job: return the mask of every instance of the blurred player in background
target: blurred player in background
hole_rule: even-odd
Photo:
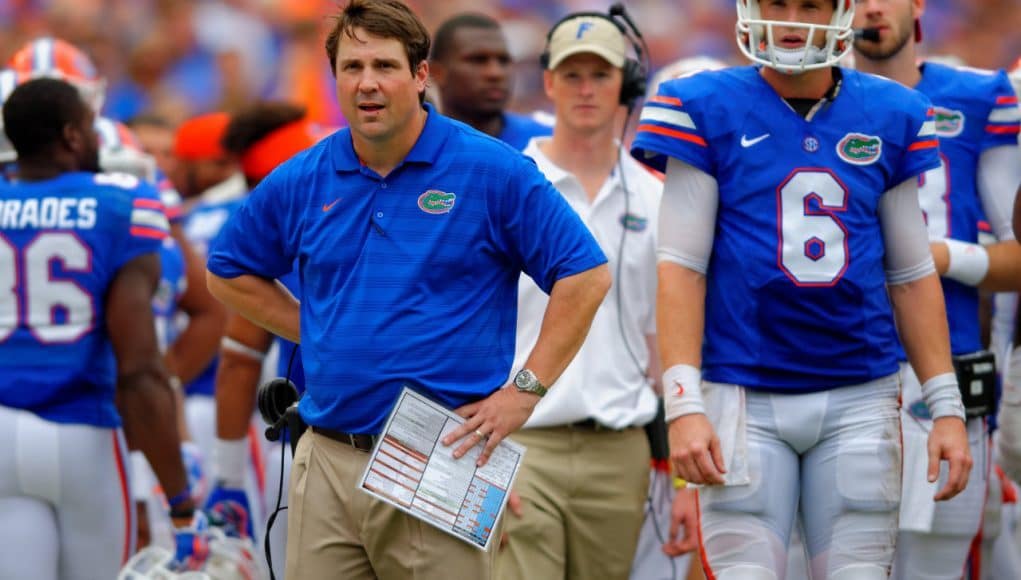
[[[296,344],[271,334],[234,312],[230,317],[222,344],[216,383],[217,417],[217,437],[214,447],[212,472],[215,484],[207,502],[207,511],[222,512],[227,519],[234,509],[253,515],[252,500],[271,509],[277,503],[278,479],[283,474],[283,492],[286,496],[291,463],[286,440],[268,444],[261,465],[265,466],[265,497],[251,498],[245,490],[245,479],[250,463],[252,414],[255,408],[255,394],[261,378],[266,375],[265,362],[276,362],[270,372],[272,376],[285,377],[295,384],[299,393],[304,393],[304,372]],[[306,121],[304,108],[285,103],[267,102],[256,104],[233,115],[223,138],[225,148],[239,158],[248,186],[252,189],[279,164],[315,143],[324,133]],[[241,533],[269,533],[273,571],[279,577],[283,576],[287,536],[286,522],[278,521],[272,530],[263,530],[259,521],[252,527],[250,515],[248,528],[235,530]],[[280,280],[297,299],[301,296],[296,274],[292,272]],[[275,342],[277,356],[268,360],[267,355]]]
[[[989,396],[974,400],[966,396],[969,441],[974,462],[968,488],[952,500],[938,503],[933,500],[939,482],[926,481],[926,439],[933,423],[914,370],[906,364],[902,368],[902,418],[905,455],[895,578],[959,578],[979,529],[989,473],[989,442],[985,418],[994,412],[995,377],[992,352],[986,351],[980,328],[978,288],[991,291],[1021,290],[1021,247],[1013,239],[1009,215],[1021,177],[1017,139],[1021,116],[1013,90],[1004,72],[956,68],[932,62],[919,63],[915,42],[920,41],[923,0],[864,0],[857,3],[855,26],[878,29],[879,41],[858,40],[855,45],[856,66],[860,70],[885,76],[927,95],[935,109],[934,129],[940,140],[940,165],[919,176],[919,200],[925,216],[937,271],[941,276],[951,336],[951,348],[959,372],[968,372],[973,363],[965,362],[981,355],[988,369],[984,388]],[[983,247],[978,241],[978,221],[985,215],[998,242]],[[959,377],[971,390],[973,377]]]
[[[550,136],[552,128],[528,116],[505,111],[511,97],[513,64],[504,34],[498,22],[490,17],[476,13],[461,13],[445,21],[436,31],[430,60],[431,80],[438,90],[441,110],[445,115],[465,123],[520,150],[524,148],[533,136]]]

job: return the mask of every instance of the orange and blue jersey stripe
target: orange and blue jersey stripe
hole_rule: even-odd
[[[939,147],[939,142],[936,136],[935,113],[934,108],[928,108],[925,120],[916,136],[916,140],[908,146],[908,151],[914,151]]]
[[[1021,133],[1021,109],[1018,105],[1018,100],[1017,96],[1011,95],[999,95],[996,99],[994,107],[990,110],[986,132],[995,135],[1016,135]]]
[[[139,198],[133,201],[130,221],[131,223],[130,232],[131,236],[164,240],[169,234],[169,223],[165,214],[163,205],[159,200]]]
[[[698,128],[692,118],[684,109],[681,99],[662,95],[658,95],[649,99],[643,108],[640,118],[640,123],[637,129],[638,133],[647,132],[677,139],[704,147],[708,146],[705,140],[698,132]]]

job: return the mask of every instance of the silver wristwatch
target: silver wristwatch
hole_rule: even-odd
[[[547,392],[547,387],[543,386],[533,372],[528,369],[523,369],[515,375],[513,381],[514,385],[519,391],[536,394],[540,397],[544,396]]]

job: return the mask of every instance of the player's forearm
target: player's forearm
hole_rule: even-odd
[[[220,338],[223,334],[226,320],[226,311],[222,304],[215,300],[204,288],[200,290],[208,296],[200,309],[190,308],[182,304],[182,308],[189,316],[188,324],[178,336],[168,352],[172,372],[186,385],[199,376],[210,363],[216,354],[219,346]]]
[[[660,262],[658,266],[657,329],[661,366],[665,370],[679,364],[684,364],[697,368],[701,367],[701,352],[704,324],[706,285],[705,275],[671,262]]]
[[[256,402],[256,392],[261,372],[261,362],[230,351],[222,351],[218,367],[216,385],[216,402],[217,438],[229,440],[236,440],[246,437]]]
[[[257,277],[253,275],[245,275],[229,279],[220,277],[207,271],[207,286],[213,296],[249,320],[272,333],[296,343],[300,343],[300,309],[298,301],[278,282]]]
[[[1021,246],[1015,240],[1007,240],[986,246],[989,259],[989,271],[978,287],[983,290],[994,292],[1015,292],[1021,290]]]
[[[935,376],[953,372],[950,349],[948,327],[944,299],[939,279],[935,273],[907,283],[889,286],[889,292],[896,319],[898,331],[909,361],[917,376],[922,383]]]
[[[180,453],[180,436],[177,423],[178,415],[173,392],[166,373],[159,361],[155,360],[150,364],[124,373],[118,379],[118,404],[122,417],[125,436],[133,448],[142,451],[149,462],[168,498],[175,497],[187,488],[187,480]]]
[[[237,440],[246,436],[255,405],[257,389],[265,356],[272,343],[273,336],[235,312],[229,318],[226,331],[220,351],[220,360],[216,379],[217,423],[217,435],[220,439]]]
[[[611,277],[608,267],[604,264],[589,270],[558,280],[553,287],[536,344],[525,363],[525,367],[533,371],[544,385],[552,385],[559,377],[579,350],[587,335],[593,318],[610,287]]]

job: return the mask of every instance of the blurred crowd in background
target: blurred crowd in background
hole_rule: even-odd
[[[234,110],[257,99],[276,98],[305,104],[312,120],[329,126],[343,125],[322,43],[330,20],[344,0],[0,0],[0,56],[4,61],[25,41],[45,33],[68,40],[88,52],[107,81],[106,115],[119,120],[129,120],[142,114],[155,114],[173,123],[199,113],[217,110]],[[494,16],[503,24],[516,65],[515,97],[511,109],[525,111],[547,108],[538,61],[550,25],[566,13],[582,10],[606,10],[612,0],[408,0],[432,31],[453,13],[471,10]],[[928,0],[923,51],[928,55],[957,56],[970,66],[986,68],[1005,68],[1021,55],[1021,0]],[[683,56],[706,55],[740,63],[734,40],[734,0],[629,0],[624,2],[648,43],[653,70]]]

